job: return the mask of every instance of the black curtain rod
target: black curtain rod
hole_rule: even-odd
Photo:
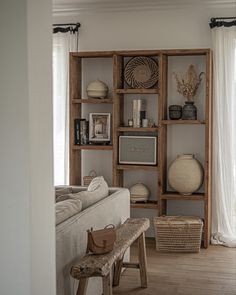
[[[236,17],[213,17],[212,19],[211,17],[211,22],[209,24],[210,28],[220,27],[224,26],[222,27],[229,27],[236,26]],[[231,21],[226,21],[226,20],[230,20]]]
[[[227,20],[232,19],[236,19],[236,17],[215,17],[211,18],[211,20],[212,22],[218,20],[224,20],[229,19]]]
[[[74,33],[78,32],[79,28],[82,25],[79,23],[69,23],[65,24],[53,24],[53,33],[57,33],[59,32],[63,33],[70,32]]]
[[[79,23],[66,23],[64,24],[53,24],[53,26],[76,26],[80,27],[82,25]]]

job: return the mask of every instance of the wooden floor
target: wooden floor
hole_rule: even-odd
[[[133,269],[127,269],[121,277],[120,286],[113,289],[113,294],[142,295],[148,295],[152,294],[157,295],[236,295],[236,248],[227,248],[220,246],[211,246],[207,249],[201,249],[200,253],[188,254],[160,253],[155,250],[155,241],[148,239],[147,242],[148,279],[149,278],[148,288],[144,289],[140,288],[139,270]],[[136,245],[131,248],[131,260],[136,262],[137,254],[137,247]]]

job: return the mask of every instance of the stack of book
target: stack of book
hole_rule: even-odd
[[[74,122],[74,144],[77,145],[85,145],[89,143],[89,121],[88,121],[85,119],[75,119]]]

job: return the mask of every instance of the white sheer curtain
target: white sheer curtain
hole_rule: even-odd
[[[69,51],[77,51],[77,44],[78,33],[66,32],[68,33],[59,33],[53,34],[53,107],[54,145],[54,185],[63,184],[68,184],[69,174],[69,154],[68,150],[69,142],[68,126],[69,124],[69,86],[68,82],[69,66]]]
[[[213,201],[212,216],[213,233],[211,241],[214,244],[220,244],[231,247],[236,247],[236,223],[235,219],[236,211],[236,26],[231,27],[217,27],[212,30],[213,43],[214,83],[213,116],[213,186],[212,197]]]

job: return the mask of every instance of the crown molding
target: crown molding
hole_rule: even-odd
[[[152,10],[175,9],[179,9],[193,7],[212,6],[232,8],[236,8],[236,4],[235,0],[171,0],[165,0],[167,1],[159,0],[146,0],[142,1],[132,0],[123,0],[119,1],[101,0],[103,1],[93,0],[89,1],[79,0],[76,2],[66,2],[54,0],[53,7],[53,16],[63,16],[93,13],[112,12],[117,12],[130,11],[128,12],[137,11]]]

